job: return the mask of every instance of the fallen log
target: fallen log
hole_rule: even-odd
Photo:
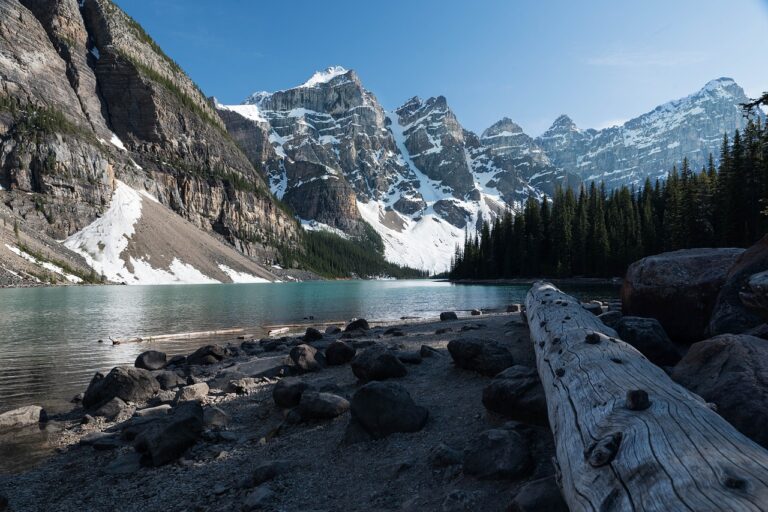
[[[618,339],[617,333],[583,308],[578,301],[545,282],[536,282],[527,294],[526,303],[529,328],[536,353],[537,368],[546,393],[549,421],[554,434],[560,485],[571,511],[673,511],[768,510],[768,452],[740,433],[709,407],[701,398],[673,382],[662,369],[652,364],[635,348]]]

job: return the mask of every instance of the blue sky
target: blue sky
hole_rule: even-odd
[[[411,97],[444,95],[464,126],[479,132],[503,116],[511,117],[532,135],[539,135],[560,113],[568,113],[580,127],[602,127],[636,116],[664,102],[696,91],[710,79],[730,75],[753,96],[768,88],[768,0],[647,0],[632,3],[614,0],[567,1],[489,0],[341,0],[311,1],[207,0],[116,0],[123,9],[140,22],[165,51],[181,65],[208,95],[215,95],[224,103],[239,103],[253,91],[282,89],[303,83],[314,71],[334,64],[357,70],[364,84],[390,110]]]

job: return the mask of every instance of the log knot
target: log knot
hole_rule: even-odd
[[[601,342],[601,338],[599,334],[595,332],[592,332],[586,336],[585,341],[588,344],[598,344]]]
[[[619,449],[623,435],[621,432],[616,432],[605,437],[591,444],[585,453],[586,461],[593,467],[601,467],[611,463],[615,458]]]
[[[627,409],[637,411],[648,409],[651,405],[648,394],[645,390],[639,389],[635,390],[631,390],[627,391],[625,404]]]

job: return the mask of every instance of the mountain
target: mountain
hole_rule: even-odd
[[[463,241],[466,229],[473,231],[483,219],[492,219],[509,206],[520,205],[530,193],[539,196],[554,189],[555,182],[566,182],[567,174],[556,168],[533,139],[508,119],[496,124],[479,136],[463,128],[444,97],[412,98],[394,111],[386,111],[373,94],[364,88],[356,72],[337,66],[315,73],[304,84],[283,91],[254,93],[240,105],[216,105],[231,134],[255,166],[262,166],[274,194],[291,207],[309,229],[323,229],[353,237],[360,236],[368,223],[382,238],[388,260],[404,265],[438,271],[447,269],[457,243]]]
[[[560,116],[546,132],[535,140],[541,146],[557,168],[573,172],[583,181],[604,181],[609,189],[624,184],[641,184],[647,176],[653,179],[665,177],[673,165],[687,157],[694,169],[700,168],[706,161],[710,153],[718,156],[723,135],[745,127],[746,123],[740,104],[749,100],[742,89],[732,78],[720,78],[709,82],[699,91],[684,98],[666,103],[621,125],[599,130],[580,130],[568,116]]]
[[[274,198],[260,173],[229,136],[215,109],[192,81],[135,22],[109,0],[0,0],[0,182],[4,221],[0,251],[0,281],[66,280],[66,272],[56,272],[47,267],[71,268],[80,276],[95,272],[108,280],[133,283],[151,282],[230,281],[246,279],[276,279],[275,275],[258,263],[275,258],[280,247],[297,243],[299,226]],[[12,269],[27,268],[24,275]]]

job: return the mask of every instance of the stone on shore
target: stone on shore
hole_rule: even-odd
[[[341,328],[337,326],[332,325],[326,327],[325,332],[326,335],[336,335],[342,332]]]
[[[163,404],[158,406],[141,409],[134,412],[134,416],[139,417],[147,417],[164,416],[170,413],[172,409],[171,404]]]
[[[441,313],[440,314],[440,320],[442,321],[446,321],[457,320],[458,318],[456,313],[454,312],[443,312]]]
[[[289,355],[294,366],[297,369],[301,372],[311,372],[321,370],[325,365],[325,356],[315,348],[309,345],[301,344],[292,348]]]
[[[514,431],[506,429],[490,429],[471,440],[464,453],[464,473],[483,479],[515,479],[525,476],[532,466],[531,455],[526,441],[521,435]]]
[[[83,398],[83,406],[87,409],[95,409],[116,397],[126,402],[141,402],[149,399],[160,390],[160,384],[151,372],[143,369],[127,367],[115,367],[105,376],[99,373],[95,375],[88,387]]]
[[[35,425],[46,421],[47,417],[45,410],[41,406],[31,405],[4,412],[0,416],[0,429],[4,429],[21,427]]]
[[[621,339],[633,346],[637,349],[652,362],[659,366],[673,366],[681,359],[681,355],[667,335],[662,326],[656,319],[626,316],[620,320],[616,329]]]
[[[569,509],[563,498],[559,487],[554,476],[549,476],[524,484],[520,489],[514,499],[510,508],[510,512],[569,512]]]
[[[119,417],[121,413],[127,409],[128,405],[124,401],[117,397],[110,400],[96,409],[93,415],[103,417],[110,421],[113,421]]]
[[[135,449],[142,454],[141,463],[146,466],[160,466],[176,460],[200,438],[204,423],[204,415],[202,407],[198,401],[188,401],[180,404],[174,408],[173,413],[150,423],[143,432],[138,435],[135,441]]]
[[[303,392],[309,387],[307,383],[297,378],[292,378],[288,377],[281,380],[273,387],[273,400],[278,407],[285,408],[289,408],[297,406],[300,403]]]
[[[547,405],[543,387],[536,370],[527,366],[516,365],[510,367],[498,374],[490,384],[484,388],[482,398],[483,405],[489,410],[514,420],[542,425],[547,423]]]
[[[186,363],[190,365],[208,365],[215,364],[227,357],[226,349],[218,345],[207,345],[197,350],[186,359]]]
[[[325,350],[325,357],[326,363],[330,366],[336,366],[345,364],[351,361],[354,357],[356,353],[356,349],[349,344],[340,340],[338,340],[331,343]]]
[[[308,327],[305,332],[303,337],[303,341],[308,342],[318,341],[323,339],[323,334],[317,329],[313,327]]]
[[[344,331],[347,332],[360,330],[365,331],[369,330],[370,328],[369,324],[366,319],[361,318],[352,321],[345,327]]]
[[[760,309],[750,308],[752,291],[751,281],[755,275],[768,270],[768,234],[743,253],[729,270],[717,297],[708,326],[708,334],[712,336],[727,333],[739,334],[744,333],[758,326],[767,320],[760,315]]]
[[[511,366],[515,364],[513,357],[509,350],[494,340],[475,338],[459,338],[449,342],[447,348],[456,365],[461,368],[475,371],[484,375],[494,376]]]
[[[298,408],[298,413],[303,421],[312,420],[323,420],[332,419],[346,412],[350,407],[350,403],[344,398],[334,394],[330,393],[311,391],[305,391],[301,396]]]
[[[248,395],[255,391],[261,384],[261,380],[253,377],[242,377],[244,378],[230,380],[225,387],[224,391],[227,393],[234,393],[240,395]]]
[[[421,430],[426,424],[429,414],[426,408],[416,405],[407,390],[401,385],[391,382],[371,382],[360,388],[354,395],[351,402],[351,419],[350,424],[354,429],[358,426],[373,439],[380,439],[397,432],[415,432]]]
[[[462,463],[462,452],[451,447],[444,443],[439,443],[429,452],[429,463],[432,468],[442,468],[460,464]]]
[[[354,375],[363,382],[403,377],[407,374],[407,370],[403,363],[399,360],[395,354],[380,346],[374,346],[365,350],[353,359],[351,366]]]
[[[602,322],[605,325],[615,330],[623,316],[621,312],[616,310],[610,310],[597,316]]]
[[[744,249],[722,248],[714,249],[703,248],[674,251],[644,258],[630,265],[621,291],[624,315],[656,318],[671,338],[678,342],[692,343],[703,339],[719,292],[726,280],[729,271]]]
[[[724,334],[692,345],[686,355],[673,370],[671,375],[674,380],[717,406],[717,412],[741,432],[763,446],[768,448],[768,431],[765,427],[768,422],[768,343],[762,339],[746,335]]]
[[[229,424],[231,417],[225,411],[218,407],[214,406],[209,406],[204,409],[204,426],[208,428],[224,428]]]
[[[149,370],[159,370],[165,367],[167,363],[167,355],[163,352],[153,350],[149,350],[142,353],[135,359],[134,367]]]
[[[186,379],[182,377],[174,371],[166,370],[161,370],[153,373],[159,384],[162,390],[172,390],[180,386],[183,386],[187,384]]]
[[[208,384],[204,382],[185,386],[179,389],[176,395],[176,402],[180,402],[198,400],[205,398],[208,394],[210,390]]]
[[[603,312],[603,308],[602,304],[598,301],[592,301],[585,303],[581,303],[581,307],[597,316],[601,315]]]

